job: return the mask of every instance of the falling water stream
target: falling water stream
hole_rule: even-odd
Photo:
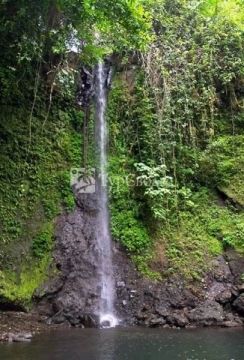
[[[117,325],[117,320],[114,314],[114,290],[115,288],[114,283],[112,259],[112,250],[109,223],[108,198],[107,183],[107,130],[105,114],[106,110],[106,85],[107,79],[105,66],[103,63],[99,63],[96,69],[96,93],[95,97],[96,109],[96,138],[98,153],[99,172],[98,187],[98,201],[99,205],[98,226],[98,239],[97,239],[100,252],[101,270],[101,296],[99,313],[100,315],[100,323],[102,327],[113,327]]]

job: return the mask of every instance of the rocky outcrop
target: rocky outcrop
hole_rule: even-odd
[[[31,340],[31,338],[40,333],[45,333],[51,330],[57,330],[58,328],[62,328],[66,329],[67,327],[63,325],[61,326],[53,324],[48,325],[44,322],[44,318],[40,317],[37,312],[30,312],[8,311],[0,311],[0,342],[26,342]]]
[[[234,252],[228,252],[223,256],[216,258],[211,265],[212,269],[211,273],[207,274],[201,283],[187,283],[178,277],[171,278],[162,282],[154,282],[143,278],[139,275],[126,255],[120,248],[115,247],[115,257],[117,285],[117,308],[121,318],[126,322],[130,324],[144,325],[152,327],[161,326],[185,327],[200,326],[222,326],[231,327],[243,325],[243,313],[242,313],[244,297],[240,293],[244,290],[241,284],[241,276],[244,270],[242,264],[243,258]],[[231,266],[228,261],[231,257]],[[234,268],[237,270],[233,273]]]
[[[79,71],[79,74],[77,84],[76,102],[77,106],[81,107],[84,109],[88,108],[90,105],[94,96],[95,91],[94,86],[94,68],[82,66]],[[106,86],[109,90],[111,84],[112,72],[112,66],[115,65],[116,61],[115,57],[110,56],[110,57],[106,58],[104,64],[105,62],[105,68],[107,76],[106,85]]]
[[[54,253],[54,260],[58,272],[58,276],[50,281],[35,293],[35,298],[38,303],[38,311],[47,317],[49,322],[58,324],[66,322],[74,326],[82,325],[85,326],[95,326],[98,306],[98,301],[101,290],[98,283],[99,273],[98,250],[96,242],[96,233],[97,229],[96,224],[97,212],[96,197],[84,195],[77,198],[78,205],[74,212],[70,214],[62,215],[57,222],[56,231],[56,245]]]
[[[156,327],[160,326],[167,327],[223,326],[230,327],[243,325],[244,307],[244,288],[242,278],[244,271],[244,259],[233,251],[227,251],[225,255],[217,257],[211,264],[211,272],[204,277],[201,282],[188,283],[177,275],[166,280],[158,282],[144,278],[138,272],[123,248],[114,242],[113,251],[114,274],[116,285],[116,301],[115,305],[118,317],[122,324]],[[101,290],[99,283],[99,256],[96,242],[97,220],[97,203],[95,194],[83,194],[77,196],[77,207],[72,214],[62,215],[57,222],[56,237],[56,247],[54,253],[54,258],[59,274],[36,292],[37,309],[41,315],[46,317],[47,323],[62,324],[82,327],[86,326],[91,327],[98,326],[98,316],[97,312]]]
[[[241,294],[241,295],[237,297],[237,299],[233,302],[233,306],[236,310],[237,312],[243,316],[244,316],[244,293]]]
[[[190,321],[196,324],[207,326],[212,325],[217,325],[222,324],[225,316],[224,315],[224,311],[222,306],[218,303],[214,301],[210,301],[199,305],[188,313],[188,317]]]

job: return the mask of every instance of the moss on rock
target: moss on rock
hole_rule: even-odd
[[[81,156],[80,152],[81,140],[79,129],[82,118],[82,114],[77,111],[66,110],[66,112],[53,108],[48,121],[44,124],[45,114],[40,110],[31,119],[29,112],[21,108],[1,107],[0,130],[1,134],[0,149],[0,229],[1,233],[0,246],[0,295],[7,299],[25,303],[30,302],[34,290],[42,283],[49,272],[51,261],[51,253],[53,245],[54,225],[55,217],[63,211],[72,209],[74,205],[74,200],[70,185],[69,173],[72,166],[80,166]]]
[[[200,179],[208,185],[212,187],[216,187],[235,203],[243,207],[244,205],[244,189],[243,185],[244,181],[244,136],[242,135],[223,136],[219,137],[209,145],[203,154],[200,160]]]

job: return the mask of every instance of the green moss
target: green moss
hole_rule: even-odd
[[[42,228],[39,234],[33,238],[32,243],[32,252],[35,258],[41,259],[45,257],[47,254],[51,252],[53,245],[53,235],[54,231],[52,223],[46,223]]]
[[[208,185],[218,187],[223,192],[232,200],[244,207],[244,190],[243,186],[244,180],[244,135],[237,135],[235,136],[224,136],[220,137],[209,145],[205,152],[202,155],[200,161],[200,179]]]
[[[154,256],[153,251],[149,251],[151,250],[147,251],[142,255],[136,255],[132,256],[132,258],[139,272],[145,276],[145,277],[155,281],[159,281],[162,280],[162,273],[159,272],[154,270],[150,267],[150,264],[153,259]]]
[[[201,189],[194,192],[189,199],[191,206],[180,206],[179,200],[177,212],[171,212],[167,222],[161,225],[161,230],[154,240],[156,242],[160,240],[163,245],[168,264],[167,271],[163,270],[165,275],[169,275],[172,273],[180,273],[189,278],[200,279],[204,272],[210,270],[209,265],[212,258],[217,255],[222,253],[226,248],[230,247],[243,254],[244,252],[244,216],[243,212],[237,210],[232,204],[238,204],[243,206],[243,195],[244,167],[243,136],[228,136],[220,137],[215,141],[209,145],[205,152],[202,153],[200,161],[200,169],[201,179],[208,185],[210,189]],[[214,195],[213,188],[217,188],[227,196],[231,201],[228,207],[228,201],[224,202],[218,194]],[[155,259],[158,255],[154,254]]]
[[[81,162],[81,144],[80,127],[82,119],[82,114],[73,110],[57,111],[53,108],[48,120],[43,127],[45,116],[40,109],[30,121],[29,112],[20,108],[1,107],[0,130],[1,134],[0,149],[0,229],[1,233],[0,244],[0,253],[1,273],[0,284],[1,294],[12,300],[26,301],[31,298],[34,290],[45,277],[45,273],[51,260],[50,256],[52,249],[54,226],[53,228],[54,219],[63,211],[70,211],[74,206],[74,200],[70,184],[69,172],[71,167],[79,167]]]
[[[221,185],[219,186],[219,190],[225,194],[228,198],[238,205],[238,204],[242,207],[244,208],[244,186],[243,188],[244,180],[244,170],[241,170],[239,173],[233,176],[229,180],[228,185]]]
[[[180,212],[178,219],[178,226],[170,226],[166,229],[163,229],[161,234],[166,248],[166,254],[169,261],[169,266],[168,273],[175,272],[181,273],[189,278],[200,278],[205,271],[210,269],[210,260],[215,256],[222,253],[226,247],[231,247],[244,254],[244,214],[233,212],[233,210],[220,204],[218,196],[211,193],[206,189],[203,189],[193,195],[192,201],[195,205],[191,211]]]
[[[49,268],[51,261],[50,256],[45,256],[42,260],[37,262],[31,261],[31,265],[28,267],[23,267],[19,273],[12,271],[0,271],[0,296],[17,304],[21,304],[26,307],[30,307],[32,298],[34,292],[50,275]]]

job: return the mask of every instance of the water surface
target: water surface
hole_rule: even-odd
[[[175,360],[179,359],[190,360],[244,360],[244,330],[218,329],[178,330],[137,329],[117,328],[100,330],[91,329],[63,331],[52,332],[36,336],[31,343],[4,344],[0,345],[0,359],[3,360]]]

